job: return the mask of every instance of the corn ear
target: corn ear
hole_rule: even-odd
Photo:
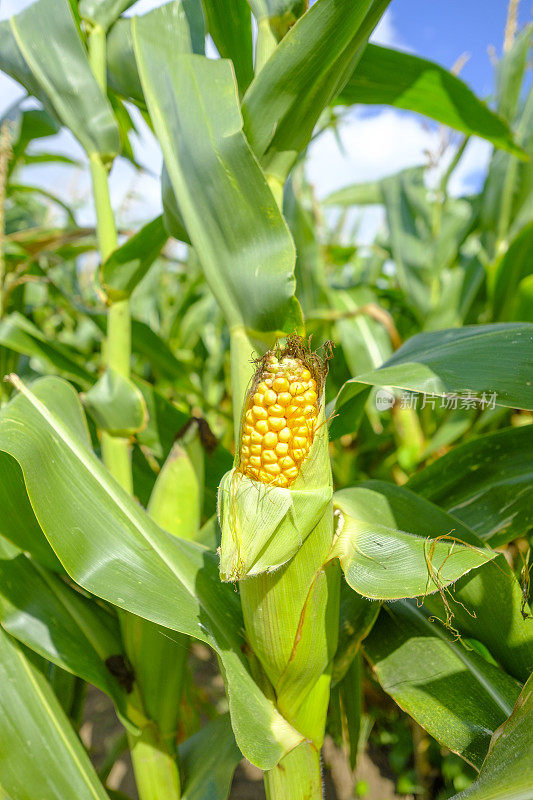
[[[223,581],[235,581],[278,569],[295,555],[330,503],[332,495],[332,483],[329,463],[327,427],[325,423],[323,386],[324,366],[310,360],[303,351],[293,346],[288,356],[268,354],[262,360],[246,399],[241,425],[241,435],[233,469],[224,476],[219,488],[218,513],[222,536],[220,555],[220,574]],[[303,376],[304,380],[287,381],[283,372],[285,360],[298,379]],[[280,368],[277,379],[272,370],[272,356]],[[293,357],[293,353],[302,353],[304,359]],[[301,401],[298,407],[290,398]],[[272,409],[277,416],[271,417]]]
[[[322,798],[319,750],[323,741],[333,661],[337,645],[340,575],[339,562],[331,557],[333,534],[332,483],[324,408],[324,382],[326,365],[313,359],[301,341],[293,337],[285,349],[275,352],[277,362],[264,356],[245,402],[241,433],[262,420],[274,405],[276,418],[284,413],[278,408],[287,398],[272,397],[266,393],[286,388],[283,383],[260,387],[273,363],[283,364],[285,354],[301,360],[299,375],[316,382],[316,396],[309,394],[302,405],[310,398],[308,419],[312,420],[304,456],[298,460],[296,475],[282,461],[279,469],[268,473],[261,465],[274,463],[269,454],[263,462],[264,452],[270,453],[272,436],[261,440],[261,464],[249,460],[252,439],[250,429],[248,442],[241,436],[234,467],[224,478],[219,491],[219,516],[222,533],[220,572],[224,580],[239,580],[246,635],[252,654],[251,665],[257,680],[282,714],[305,739],[274,768],[264,775],[267,800],[295,797]],[[254,405],[268,408],[266,414],[248,414]],[[292,386],[292,396],[315,392],[312,386],[304,391]],[[299,449],[303,442],[288,439],[289,450]],[[281,422],[264,431],[282,431]]]

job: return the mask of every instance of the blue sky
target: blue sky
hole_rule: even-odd
[[[393,0],[374,35],[375,42],[417,53],[450,68],[462,54],[470,54],[461,75],[481,97],[489,97],[493,87],[493,68],[488,51],[489,45],[501,54],[508,0]],[[307,174],[319,198],[344,185],[385,176],[406,167],[426,163],[425,151],[437,152],[442,140],[442,133],[437,126],[414,114],[389,108],[360,109],[353,110],[338,131],[344,147],[340,150],[334,134],[326,133],[311,146],[307,167]],[[160,212],[159,182],[155,177],[138,175],[127,163],[117,160],[111,176],[112,201],[115,207],[123,209],[124,220],[134,225]],[[79,206],[78,217],[81,224],[93,223],[89,184],[86,172],[73,177],[72,170],[58,167],[32,167],[31,181],[39,185],[59,187],[57,192],[65,199],[76,198]],[[457,194],[478,189],[492,149],[485,141],[472,139],[450,188]],[[158,146],[148,132],[135,143],[138,160],[156,174],[160,171],[161,159]],[[381,221],[380,210],[373,209],[362,216],[361,238],[364,243],[371,241]],[[22,93],[14,82],[0,74],[0,113]],[[0,0],[0,20],[30,5],[31,0]],[[55,147],[82,156],[78,146],[66,132],[57,137]],[[140,0],[128,13],[144,13],[164,0]],[[520,0],[520,19],[523,24],[531,18],[532,0]],[[450,149],[442,160],[443,168],[451,155]],[[49,139],[45,148],[49,150],[52,144]]]
[[[499,54],[502,45],[507,11],[507,0],[393,0],[389,8],[397,35],[416,53],[439,62],[449,68],[462,53],[467,52],[472,56],[462,71],[463,77],[475,91],[483,95],[490,93],[492,86],[492,71],[487,51],[489,45],[495,46]],[[521,0],[519,15],[522,24],[531,19],[533,4],[530,0]]]

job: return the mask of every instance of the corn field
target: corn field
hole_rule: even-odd
[[[489,98],[478,97],[454,69],[369,41],[391,0],[173,0],[142,14],[131,0],[37,0],[0,24],[0,69],[24,90],[0,121],[0,735],[0,799],[8,800],[311,800],[384,799],[363,768],[379,761],[392,795],[426,800],[533,800],[533,619],[530,609],[530,544],[533,531],[533,93],[530,68],[533,24],[520,25],[516,0],[510,2]],[[389,176],[351,183],[318,200],[307,171],[312,147],[357,107],[405,110],[437,124],[443,152]],[[163,159],[157,177],[162,213],[133,227],[112,196],[109,182],[122,163],[141,174],[135,147],[143,127]],[[450,189],[472,141],[484,140],[491,155],[479,190],[458,195]],[[57,185],[35,186],[27,178],[37,164],[59,165],[75,186],[85,175],[90,199],[67,201]],[[115,733],[101,737],[99,760],[85,734],[95,698],[105,698]],[[371,243],[362,245],[357,223],[370,207],[383,219]],[[76,144],[79,158],[47,144],[57,134]],[[131,773],[129,787],[117,780],[120,763]]]

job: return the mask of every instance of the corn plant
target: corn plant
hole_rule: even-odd
[[[84,687],[90,683],[110,695],[125,731],[140,800],[227,798],[236,763],[244,756],[263,771],[266,796],[272,800],[323,797],[321,754],[326,729],[345,746],[353,768],[360,738],[363,653],[384,691],[437,742],[457,753],[480,774],[458,798],[527,797],[530,793],[533,643],[526,564],[511,565],[496,548],[517,540],[521,547],[531,529],[532,328],[529,309],[530,269],[523,250],[530,245],[529,94],[524,104],[519,88],[526,62],[529,30],[518,37],[500,63],[498,114],[439,65],[367,42],[389,0],[176,0],[143,16],[123,16],[130,0],[39,0],[0,26],[0,67],[23,85],[40,109],[14,110],[15,127],[3,128],[0,357],[6,375],[0,414],[0,793],[9,800],[65,800],[119,796],[100,779],[78,737]],[[469,234],[483,253],[488,297],[482,311],[471,321],[457,313],[442,331],[436,320],[435,283],[429,262],[404,257],[415,248],[426,191],[418,173],[383,183],[398,291],[384,310],[368,279],[355,303],[370,308],[377,340],[386,343],[380,363],[363,363],[359,315],[343,314],[351,306],[344,287],[335,286],[323,257],[300,168],[310,139],[336,116],[336,108],[362,103],[386,103],[434,118],[467,136],[485,137],[496,148],[476,220],[466,223],[460,201],[442,202],[439,225],[428,234],[440,277],[461,267],[462,249]],[[26,145],[62,127],[69,128],[87,155],[97,229],[80,229],[69,205],[64,226],[46,231],[46,217],[17,171],[31,156]],[[108,176],[116,157],[136,161],[129,141],[139,112],[160,142],[165,166],[160,180],[164,213],[123,238],[110,201]],[[401,406],[398,392],[446,403],[467,393],[471,403],[481,398],[480,422],[462,428],[463,441],[442,455],[441,420],[431,423]],[[188,695],[195,697],[186,659],[194,640],[209,646],[217,657],[227,696],[227,713],[187,714]],[[376,409],[373,386],[394,411],[394,433],[407,450],[425,425],[437,424],[432,447],[398,457],[401,473],[379,460],[379,431],[385,418]],[[98,291],[80,291],[77,258],[96,249]],[[403,329],[394,303],[415,309],[413,324]],[[169,236],[188,246],[185,259],[166,251]],[[208,32],[222,58],[206,58]],[[412,205],[413,230],[399,231]]]

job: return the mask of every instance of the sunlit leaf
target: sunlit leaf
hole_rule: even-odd
[[[505,673],[453,638],[438,622],[432,622],[414,601],[401,601],[385,606],[363,646],[381,684],[397,703],[438,741],[479,769],[486,755],[492,734],[510,714],[520,691],[520,685]]]
[[[459,445],[411,478],[408,487],[444,509],[475,531],[479,537],[495,547],[527,533],[533,522],[533,425],[498,431]]]
[[[531,795],[531,764],[533,760],[533,676],[531,676],[524,686],[511,715],[494,733],[490,743],[489,751],[481,769],[478,779],[466,790],[455,796],[452,800],[512,800],[527,800]]]
[[[224,587],[218,579],[218,560],[202,547],[165,533],[121,487],[62,419],[63,415],[81,417],[81,408],[73,389],[62,380],[47,378],[35,384],[36,395],[26,389],[3,409],[0,421],[0,448],[12,454],[22,466],[28,493],[40,525],[71,577],[89,591],[118,606],[161,625],[190,635],[211,645],[220,657],[228,688],[228,697],[235,735],[241,749],[251,761],[264,769],[272,768],[283,755],[303,739],[280,715],[257,687],[245,665],[241,649],[242,621],[237,597],[230,586]],[[43,461],[48,465],[45,471],[40,468]]]
[[[336,99],[336,103],[350,105],[354,103],[388,105],[421,113],[468,135],[477,135],[520,157],[524,157],[524,151],[514,140],[508,125],[481,101],[462,80],[437,64],[412,54],[398,51],[376,45],[368,45],[350,78]]]
[[[405,489],[379,481],[371,481],[334,493],[334,507],[338,516],[338,540],[334,549],[340,559],[348,584],[356,591],[366,597],[376,599],[394,599],[429,594],[439,590],[470,570],[480,566],[493,558],[494,553],[470,543],[469,531],[449,515]]]
[[[114,157],[119,149],[118,129],[109,102],[102,92],[91,70],[86,51],[80,37],[69,3],[65,0],[39,0],[13,18],[9,22],[14,40],[24,64],[24,72],[7,64],[0,58],[0,66],[15,78],[25,84],[32,94],[36,84],[39,88],[38,97],[45,96],[62,123],[69,128],[89,155],[97,153],[105,159]]]
[[[49,800],[62,800],[73,795],[80,800],[104,800],[108,797],[101,785],[85,751],[55,695],[42,674],[28,659],[11,638],[0,627],[0,732],[2,741],[10,745],[0,750],[0,784],[3,795],[21,800],[33,800],[37,797],[45,797]]]

